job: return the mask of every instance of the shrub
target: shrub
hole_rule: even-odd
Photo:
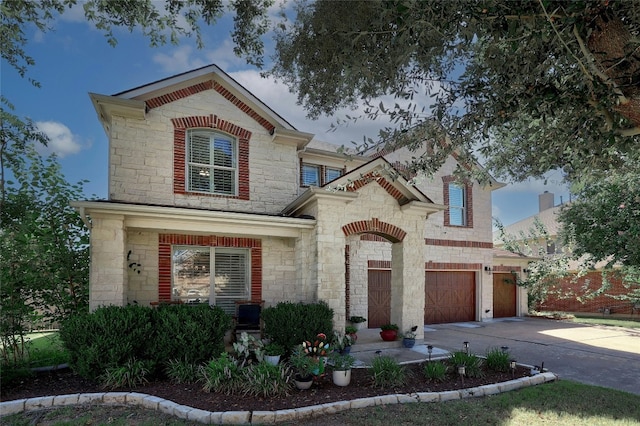
[[[262,312],[262,318],[264,322],[264,333],[271,341],[279,344],[284,347],[287,353],[291,353],[292,349],[303,341],[312,340],[320,333],[329,333],[333,328],[333,310],[324,302],[305,304],[301,303],[281,302],[275,306],[266,308]]]
[[[510,365],[510,357],[509,353],[498,348],[491,348],[487,353],[485,362],[488,369],[493,371],[504,372],[509,371]]]
[[[370,370],[375,387],[385,388],[403,385],[407,378],[407,371],[402,365],[398,364],[396,360],[387,356],[376,356],[373,360]]]
[[[167,362],[165,368],[165,373],[171,382],[178,384],[185,383],[194,383],[198,380],[199,372],[199,366],[186,360],[172,359]]]
[[[154,312],[155,337],[149,341],[151,345],[149,355],[153,357],[160,363],[165,365],[171,359],[183,359],[192,363],[199,364],[208,360],[224,351],[224,335],[231,326],[231,319],[220,307],[213,307],[205,305],[173,305],[159,306]]]
[[[259,396],[264,397],[284,396],[288,395],[292,386],[291,382],[292,374],[291,369],[285,365],[272,365],[265,362],[260,362],[249,367],[243,370],[242,390],[245,395]]]
[[[230,318],[219,307],[178,305],[162,306],[156,309],[131,305],[124,307],[109,306],[100,308],[93,312],[73,316],[63,322],[60,331],[60,337],[70,355],[70,364],[79,375],[91,379],[96,379],[107,370],[126,365],[130,359],[150,361],[149,366],[167,366],[170,359],[181,359],[196,364],[210,359],[224,350],[224,336],[231,323]]]
[[[445,380],[447,372],[449,371],[449,367],[443,363],[438,361],[428,362],[424,364],[423,371],[424,375],[428,380],[439,381],[441,382]]]
[[[484,374],[482,370],[482,359],[472,354],[468,354],[462,351],[458,351],[450,354],[449,361],[450,366],[455,369],[460,366],[465,365],[465,376],[472,378],[476,378],[483,377]]]
[[[145,360],[137,360],[132,358],[128,360],[122,365],[118,366],[108,367],[104,373],[98,378],[103,387],[113,389],[125,387],[130,388],[134,388],[147,382],[147,378],[152,370],[153,364],[151,361]]]
[[[61,323],[60,337],[70,355],[70,364],[77,373],[85,378],[96,379],[106,371],[121,366],[125,366],[131,359],[148,360],[149,346],[149,341],[153,339],[154,331],[151,308],[135,306],[118,307],[114,306],[99,308],[92,313],[86,313],[72,316]]]
[[[242,383],[242,378],[240,369],[236,363],[227,353],[224,353],[217,358],[212,359],[209,363],[202,367],[200,371],[200,376],[203,382],[203,389],[207,392],[218,392],[228,394],[232,394],[239,390]]]

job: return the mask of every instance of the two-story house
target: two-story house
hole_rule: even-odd
[[[236,300],[264,300],[267,306],[283,301],[325,301],[334,311],[338,329],[351,314],[365,316],[371,328],[393,321],[403,329],[419,324],[481,320],[493,317],[493,254],[490,192],[502,185],[458,184],[452,177],[457,162],[452,156],[434,176],[410,181],[387,172],[414,154],[404,149],[389,153],[348,158],[336,152],[336,147],[313,140],[313,135],[297,129],[216,66],[211,65],[109,96],[96,94],[90,96],[109,140],[109,198],[103,201],[78,201],[73,203],[91,227],[90,307],[176,300],[208,302],[232,312]],[[519,294],[513,312],[520,313],[523,297]]]

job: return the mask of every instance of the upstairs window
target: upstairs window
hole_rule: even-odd
[[[187,181],[187,190],[193,192],[201,192],[225,195],[237,195],[238,163],[238,144],[236,139],[226,134],[204,129],[188,130],[187,137],[187,157],[188,161],[186,177]]]
[[[301,168],[301,175],[300,173],[301,180],[300,185],[303,187],[316,186],[320,187],[338,178],[343,175],[343,169],[307,163],[302,163]]]
[[[466,203],[465,190],[464,186],[451,182],[449,184],[449,224],[455,226],[466,226]]]

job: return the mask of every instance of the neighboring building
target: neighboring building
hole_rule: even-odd
[[[371,328],[391,321],[406,330],[415,324],[483,320],[494,317],[494,296],[491,191],[503,185],[493,181],[491,186],[457,184],[452,176],[457,164],[452,156],[435,175],[412,183],[400,175],[393,179],[387,172],[416,154],[403,149],[383,155],[346,157],[335,152],[335,147],[313,140],[313,135],[297,129],[216,66],[211,65],[110,96],[91,94],[91,99],[109,139],[109,198],[104,201],[77,201],[73,203],[91,228],[90,307],[176,300],[217,304],[232,313],[235,300],[264,300],[267,307],[281,301],[326,301],[334,311],[338,329],[351,314],[365,316]],[[511,303],[510,314],[520,315],[527,298],[520,293]],[[501,267],[510,272],[522,269],[505,258]]]
[[[611,286],[605,293],[594,297],[585,297],[585,295],[596,293],[602,286],[602,269],[604,262],[595,265],[596,269],[583,274],[578,274],[580,267],[580,261],[568,261],[567,268],[571,275],[558,281],[557,285],[550,287],[547,299],[536,307],[536,310],[593,313],[635,313],[634,303],[618,300],[614,297],[626,294],[629,290],[625,288],[620,277],[615,275],[608,276]],[[545,192],[539,195],[539,213],[504,227],[505,234],[513,237],[517,240],[523,235],[529,239],[532,229],[536,229],[536,222],[543,225],[547,233],[546,237],[541,236],[535,241],[528,241],[534,252],[534,256],[540,253],[550,256],[560,255],[565,251],[560,237],[561,225],[557,220],[557,216],[563,205],[555,205],[555,198],[553,193]],[[504,244],[498,232],[494,232],[494,244],[497,250],[503,250]]]

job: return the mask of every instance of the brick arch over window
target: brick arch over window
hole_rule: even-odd
[[[238,196],[228,196],[217,194],[208,194],[198,193],[197,196],[205,196],[231,198],[235,198],[243,200],[249,200],[250,187],[249,182],[249,143],[251,136],[251,132],[227,121],[219,118],[214,114],[206,116],[195,116],[176,118],[171,120],[174,127],[174,178],[173,185],[175,194],[190,194],[186,189],[185,184],[186,180],[185,176],[186,170],[186,133],[188,129],[195,128],[209,128],[230,134],[238,139]]]
[[[385,238],[393,243],[402,242],[406,235],[406,232],[394,225],[383,222],[376,218],[372,218],[371,220],[365,220],[353,222],[342,227],[343,233],[348,236],[356,234],[369,233],[377,235]]]

